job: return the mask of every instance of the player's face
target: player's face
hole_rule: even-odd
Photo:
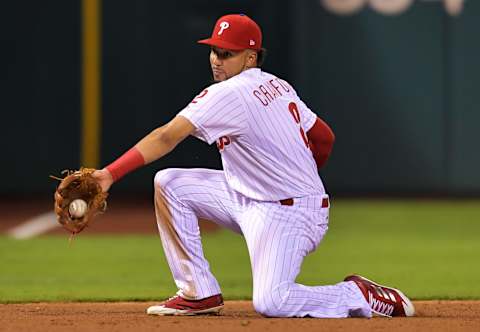
[[[212,47],[210,54],[210,62],[212,71],[213,79],[217,82],[226,80],[238,74],[244,70],[256,66],[256,63],[252,63],[252,55],[254,52],[250,50],[236,51],[230,50],[214,47]],[[255,55],[255,61],[256,59],[256,53]]]

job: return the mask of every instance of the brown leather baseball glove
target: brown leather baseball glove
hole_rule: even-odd
[[[91,175],[96,169],[86,168],[81,168],[80,170],[74,171],[64,171],[67,175],[63,178],[52,177],[61,181],[56,190],[54,196],[54,208],[58,221],[65,229],[73,234],[79,233],[92,222],[94,216],[106,210],[106,199],[108,194],[102,191],[101,187]],[[81,199],[87,203],[87,211],[80,217],[75,217],[70,214],[70,203],[77,199]]]

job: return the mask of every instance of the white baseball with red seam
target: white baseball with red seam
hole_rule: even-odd
[[[69,208],[69,212],[72,218],[80,218],[84,216],[88,208],[87,204],[84,200],[80,199],[75,199],[70,203]]]

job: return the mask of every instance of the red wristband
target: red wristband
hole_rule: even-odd
[[[116,160],[107,166],[106,169],[110,172],[115,182],[127,174],[140,167],[144,165],[145,163],[144,157],[136,147],[133,147]]]

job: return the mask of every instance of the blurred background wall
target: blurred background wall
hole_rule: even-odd
[[[223,14],[243,12],[255,19],[263,27],[265,47],[270,51],[264,68],[291,82],[308,105],[334,129],[337,139],[330,161],[321,174],[329,192],[337,195],[386,194],[390,195],[419,194],[480,195],[480,111],[480,0],[465,1],[463,12],[457,16],[448,15],[441,1],[413,1],[403,12],[387,16],[367,5],[350,15],[339,15],[326,8],[321,0],[212,1],[104,0],[101,4],[101,105],[100,166],[111,162],[151,130],[169,120],[210,82],[208,48],[196,44],[196,40],[209,36],[216,19]],[[47,175],[81,166],[82,70],[82,13],[80,0],[4,1],[1,7],[2,70],[0,88],[2,162],[0,166],[2,195],[33,193],[50,196],[56,184]],[[222,168],[217,149],[190,137],[170,155],[128,176],[113,188],[114,192],[128,194],[151,193],[154,171],[168,167],[201,167]]]

